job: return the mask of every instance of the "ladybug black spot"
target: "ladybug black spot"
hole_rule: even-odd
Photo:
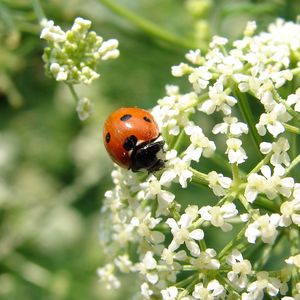
[[[106,143],[109,143],[111,138],[111,136],[109,132],[106,134],[105,140],[106,138]]]
[[[128,151],[132,150],[136,145],[137,141],[137,137],[134,135],[132,135],[128,137],[125,141],[123,145],[124,149]]]
[[[146,116],[144,116],[143,119],[147,122],[151,123],[151,119]]]
[[[126,121],[132,117],[132,115],[130,114],[127,114],[123,115],[120,119],[120,120],[125,122]]]

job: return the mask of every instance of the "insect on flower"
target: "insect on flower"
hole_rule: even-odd
[[[140,108],[130,107],[128,108],[121,108],[112,113],[107,119],[104,125],[103,138],[106,149],[114,162],[124,168],[130,169],[134,172],[136,172],[144,169],[151,173],[164,167],[164,161],[162,158],[164,142],[163,140],[157,140],[160,136],[159,128],[152,115],[148,112]]]

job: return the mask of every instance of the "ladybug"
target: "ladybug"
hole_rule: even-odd
[[[113,161],[122,167],[136,172],[142,170],[146,170],[149,172],[153,172],[159,170],[164,166],[164,162],[161,158],[163,151],[164,141],[158,139],[160,135],[158,126],[153,117],[149,112],[140,108],[132,107],[121,108],[113,112],[107,119],[104,125],[103,138],[106,149]]]

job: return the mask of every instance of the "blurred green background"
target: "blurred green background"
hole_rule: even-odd
[[[222,35],[234,39],[240,37],[247,21],[256,19],[260,30],[264,28],[278,16],[294,20],[300,11],[300,1],[294,0],[251,1],[211,0],[141,0],[137,1],[123,0],[49,0],[40,2],[48,19],[52,19],[64,29],[69,28],[77,16],[90,19],[94,30],[105,39],[114,38],[119,39],[121,56],[117,60],[101,63],[99,67],[101,77],[89,87],[76,86],[79,95],[88,97],[95,102],[95,113],[88,121],[80,122],[75,110],[76,105],[65,85],[45,76],[41,57],[45,43],[38,38],[40,29],[30,0],[0,0],[0,300],[73,299],[132,299],[134,284],[130,284],[118,291],[107,291],[97,282],[96,269],[106,261],[98,240],[99,230],[99,212],[104,191],[112,187],[110,172],[113,166],[102,146],[101,133],[103,122],[108,113],[121,106],[138,106],[150,109],[164,94],[164,86],[171,83],[178,84],[185,90],[185,82],[171,77],[170,68],[183,60],[184,55],[191,46],[205,49],[212,34]],[[145,23],[153,27],[163,31],[162,35],[153,33]],[[185,199],[196,191],[192,189],[184,193]],[[135,15],[120,14],[120,7]],[[110,2],[115,4],[114,10],[108,7]]]

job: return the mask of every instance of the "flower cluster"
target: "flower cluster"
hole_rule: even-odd
[[[48,46],[44,50],[43,59],[45,63],[45,68],[47,73],[52,76],[58,81],[63,81],[67,83],[76,84],[80,83],[89,84],[100,76],[96,69],[96,67],[100,59],[104,60],[117,58],[119,56],[118,41],[114,39],[112,39],[105,41],[93,31],[90,31],[91,21],[78,17],[75,20],[71,29],[65,32],[59,26],[55,26],[52,20],[44,22],[42,31],[40,37],[48,42]]]
[[[85,120],[93,113],[93,104],[91,100],[86,97],[79,98],[72,85],[82,83],[87,85],[100,76],[96,68],[100,60],[116,59],[119,55],[118,42],[115,38],[105,41],[93,31],[90,31],[91,21],[78,17],[75,20],[71,29],[65,32],[51,20],[44,20],[41,24],[43,28],[41,32],[40,38],[45,39],[48,43],[48,47],[45,47],[43,57],[46,73],[59,81],[67,83],[77,103],[76,110],[81,121]]]
[[[100,279],[112,288],[120,285],[115,274],[131,272],[139,274],[140,282],[140,299],[184,300],[203,299],[230,299],[257,300],[274,297],[288,300],[299,299],[300,295],[300,242],[299,230],[300,222],[300,185],[297,181],[298,174],[293,172],[300,160],[297,150],[297,136],[300,132],[298,123],[300,119],[299,108],[300,102],[299,89],[293,90],[299,81],[300,67],[300,25],[279,19],[269,26],[268,31],[255,35],[256,26],[253,21],[248,24],[242,39],[235,41],[230,46],[226,38],[214,36],[207,53],[203,55],[200,50],[191,51],[185,56],[189,63],[182,63],[172,68],[172,74],[177,77],[186,77],[191,89],[186,93],[181,93],[178,86],[167,86],[166,94],[152,110],[166,144],[166,167],[153,174],[137,174],[117,167],[112,174],[114,188],[106,192],[102,210],[101,227],[101,240],[108,255],[108,264],[99,270]],[[188,188],[191,183],[199,187],[199,199],[182,199],[173,187]],[[220,239],[221,246],[216,247],[210,233],[211,228],[213,232],[220,232],[225,239]],[[274,247],[278,250],[274,261],[272,256]],[[204,200],[209,194],[210,206]],[[207,161],[211,162],[207,168]]]

